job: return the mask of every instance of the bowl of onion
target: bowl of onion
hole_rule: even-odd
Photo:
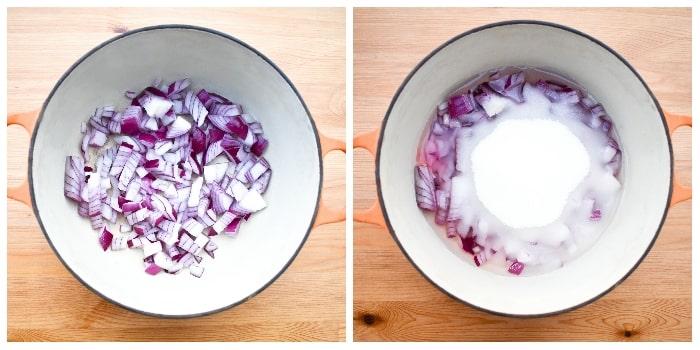
[[[692,125],[691,118],[665,113],[644,80],[624,58],[602,42],[576,29],[542,21],[510,21],[495,23],[470,30],[442,44],[417,65],[397,90],[379,129],[356,137],[354,146],[368,148],[375,156],[378,204],[368,211],[355,213],[355,220],[384,224],[412,265],[439,290],[459,301],[482,311],[513,317],[539,317],[571,311],[600,298],[625,280],[650,251],[664,222],[669,207],[692,196],[689,188],[680,186],[674,178],[670,135],[679,125]]]
[[[89,289],[113,303],[136,312],[159,317],[195,317],[222,311],[249,300],[275,281],[294,260],[315,225],[344,219],[343,214],[332,212],[321,204],[322,155],[331,148],[343,149],[341,143],[321,136],[300,94],[282,70],[260,52],[237,38],[211,29],[186,25],[160,25],[130,31],[108,40],[85,54],[62,76],[48,96],[38,116],[22,115],[8,117],[8,123],[20,124],[33,131],[30,144],[28,182],[7,194],[31,205],[48,242],[66,268]]]

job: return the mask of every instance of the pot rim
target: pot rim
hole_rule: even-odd
[[[283,274],[296,258],[308,239],[319,211],[321,193],[323,181],[323,163],[319,133],[312,115],[298,90],[289,78],[272,60],[256,49],[238,38],[214,29],[199,26],[184,24],[161,24],[159,25],[142,27],[125,32],[109,39],[96,46],[82,56],[66,70],[54,86],[45,100],[38,116],[31,136],[28,160],[28,174],[29,192],[33,210],[42,232],[53,251],[66,269],[83,285],[95,294],[117,306],[136,313],[154,317],[178,319],[199,317],[214,314],[232,308],[245,302],[256,296],[272,284]],[[55,93],[61,86],[66,78],[84,61],[103,48],[119,40],[124,39],[132,35],[146,32],[171,29],[180,30],[194,30],[221,37],[241,46],[259,57],[279,74],[293,91],[303,108],[313,131],[319,164],[319,180],[317,188],[314,210],[305,233],[297,248],[280,270],[266,283],[246,297],[225,306],[216,309],[190,314],[164,314],[145,311],[126,305],[106,296],[94,288],[76,273],[70,267],[56,249],[41,218],[36,201],[37,195],[34,190],[34,180],[32,175],[34,146],[38,135],[39,126],[44,116],[44,112]]]
[[[383,119],[379,133],[375,161],[375,180],[378,200],[385,223],[389,232],[403,254],[413,266],[426,280],[443,293],[455,300],[472,308],[495,315],[519,318],[531,318],[551,316],[565,313],[587,305],[599,299],[620,285],[635,271],[651,250],[660,233],[667,216],[670,206],[673,186],[674,170],[674,160],[669,128],[658,100],[639,73],[634,69],[632,65],[613,49],[601,41],[583,32],[568,26],[552,22],[536,20],[506,20],[479,26],[457,35],[443,43],[432,51],[415,66],[403,81],[392,98],[391,102]],[[657,229],[648,246],[636,262],[625,275],[607,289],[588,300],[560,310],[550,312],[533,314],[516,314],[492,310],[476,305],[449,292],[430,278],[410,256],[403,246],[392,225],[387,213],[385,200],[383,196],[382,185],[380,173],[382,149],[384,134],[388,120],[399,97],[408,83],[423,66],[441,51],[462,38],[488,29],[511,25],[530,25],[543,26],[566,31],[587,39],[611,53],[631,71],[642,85],[654,103],[664,128],[670,155],[670,168],[667,200]]]

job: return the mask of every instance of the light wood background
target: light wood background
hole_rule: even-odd
[[[30,208],[19,202],[7,199],[7,271],[8,275],[7,333],[8,341],[271,341],[301,340],[306,341],[346,341],[345,222],[326,224],[313,229],[303,249],[283,275],[256,297],[234,308],[209,316],[181,320],[152,318],[121,309],[90,292],[68,272],[56,257],[46,241]],[[288,76],[302,95],[320,131],[327,136],[344,140],[346,127],[345,102],[345,8],[317,9],[311,8],[281,9],[103,8],[85,9],[9,8],[7,14],[8,114],[38,110],[58,79],[75,61],[92,48],[124,31],[151,25],[177,23],[204,26],[227,33],[256,48],[278,65]],[[345,155],[337,150],[325,156],[323,194],[325,205],[336,210],[345,210]],[[8,186],[17,186],[26,175],[29,134],[19,126],[9,126],[7,133]]]
[[[440,341],[618,341],[691,341],[691,201],[685,201],[671,208],[659,238],[648,256],[630,278],[603,298],[575,311],[552,317],[529,319],[514,319],[481,312],[454,300],[439,291],[423,278],[401,252],[389,233],[379,226],[354,222],[354,268],[353,335],[355,341],[421,341],[425,340]],[[603,41],[627,59],[646,81],[664,109],[673,113],[689,115],[691,111],[691,9],[626,9],[606,8],[588,9],[556,8],[520,9],[512,8],[366,9],[357,7],[354,11],[353,135],[378,128],[397,89],[415,65],[435,48],[458,34],[478,26],[502,20],[527,19],[550,21],[573,27]],[[367,209],[376,199],[373,158],[365,149],[355,149],[353,155],[354,209]],[[676,170],[682,184],[691,184],[691,143],[690,128],[682,127],[673,136]]]

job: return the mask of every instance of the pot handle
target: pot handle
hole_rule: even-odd
[[[692,198],[692,187],[681,185],[674,176],[671,200],[670,205],[672,206],[678,203]],[[670,113],[664,110],[663,113],[667,123],[670,133],[673,133],[679,126],[687,126],[692,127],[692,119],[690,116],[678,115]]]
[[[34,110],[26,112],[10,115],[7,118],[7,125],[20,125],[31,134],[33,131],[39,114],[39,110]],[[26,177],[18,187],[7,187],[7,197],[19,201],[23,203],[31,208],[32,206],[28,182]]]
[[[338,222],[345,220],[346,216],[345,212],[343,211],[332,209],[325,205],[323,199],[322,193],[319,202],[317,215],[313,225],[314,228],[321,225]],[[318,134],[320,142],[322,155],[324,158],[330,151],[335,150],[346,152],[346,146],[344,141],[335,139],[324,135],[319,132]]]
[[[355,210],[353,213],[353,219],[356,221],[378,225],[386,229],[387,228],[378,199],[377,198],[369,209],[363,210]],[[378,128],[371,131],[359,134],[353,138],[353,148],[363,148],[370,152],[374,159],[376,159],[379,134],[380,129]]]

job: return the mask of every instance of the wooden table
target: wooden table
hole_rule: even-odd
[[[532,319],[512,319],[481,312],[454,300],[437,290],[414,269],[386,230],[376,225],[354,222],[353,336],[355,341],[502,341],[533,340],[546,341],[691,340],[691,200],[676,205],[671,209],[659,238],[648,256],[631,277],[610,293],[592,304],[562,315]],[[606,43],[628,60],[643,77],[665,110],[673,113],[689,115],[691,111],[691,9],[557,9],[473,8],[451,9],[370,9],[356,8],[353,15],[354,41],[353,134],[357,135],[378,128],[399,85],[417,63],[435,48],[451,38],[469,29],[492,22],[515,19],[532,19],[556,22],[581,30]],[[365,149],[355,149],[353,155],[353,206],[356,210],[370,208],[376,197],[373,159]],[[683,126],[673,136],[676,170],[682,184],[691,184],[691,137],[689,128]]]
[[[316,341],[344,341],[346,337],[346,257],[345,222],[323,225],[313,229],[303,249],[284,274],[260,294],[237,307],[209,316],[191,319],[161,319],[140,315],[117,307],[89,291],[64,268],[47,243],[30,208],[19,202],[8,199],[7,272],[7,341],[173,341],[280,341],[293,340]],[[319,9],[308,8],[286,9],[222,9],[159,8],[154,9],[112,8],[76,9],[10,8],[7,14],[8,114],[37,110],[62,74],[80,57],[98,44],[127,30],[157,24],[180,23],[209,27],[232,35],[261,51],[285,72],[304,98],[320,132],[333,138],[344,140],[346,119],[345,109],[345,8]],[[345,211],[345,154],[333,150],[324,159],[323,197],[327,207]],[[8,186],[17,186],[27,174],[28,133],[17,125],[8,127]]]

